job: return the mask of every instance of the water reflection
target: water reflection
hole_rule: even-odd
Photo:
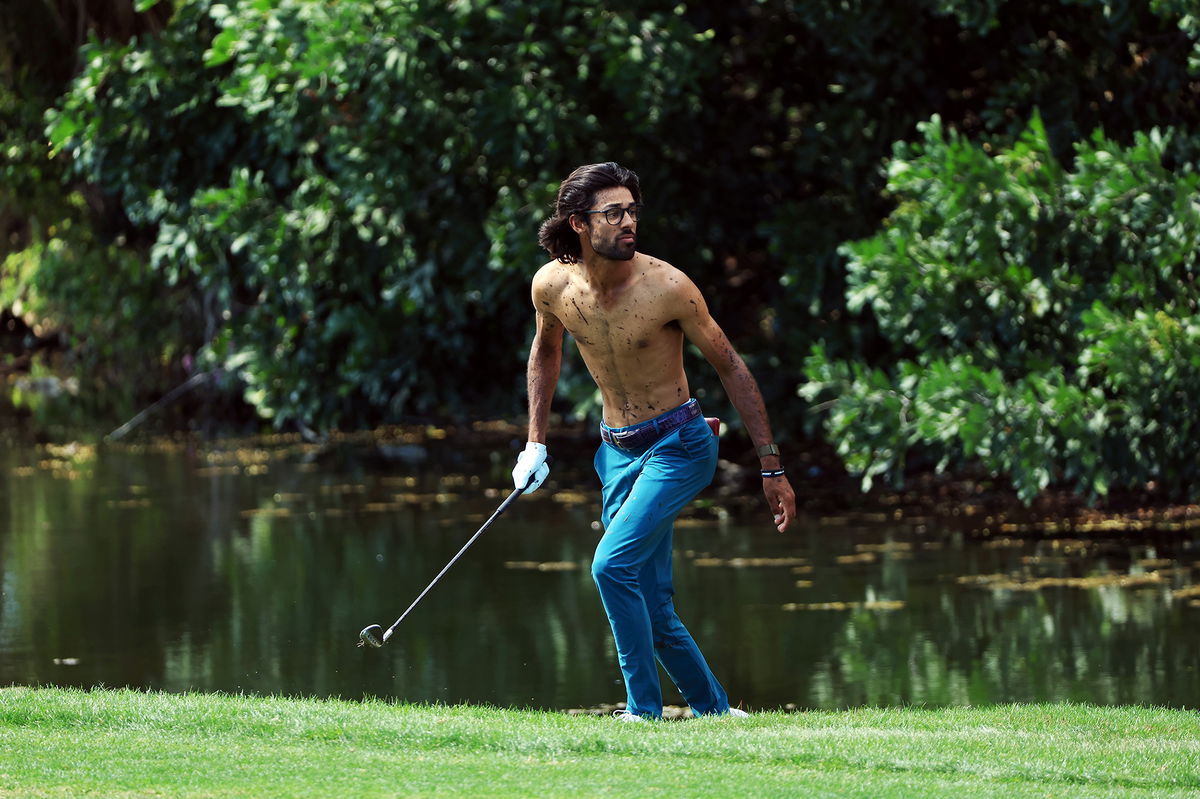
[[[412,614],[383,651],[356,649],[357,631],[369,623],[390,624],[501,501],[510,453],[455,451],[436,464],[415,443],[385,464],[363,459],[361,447],[321,461],[301,442],[283,439],[211,449],[165,443],[151,447],[65,447],[0,451],[0,483],[6,515],[0,518],[0,684],[127,685],[170,690],[235,691],[565,708],[614,702],[624,696],[606,622],[588,572],[598,510],[592,475],[556,468],[560,490],[521,498]],[[904,704],[947,705],[1060,700],[1197,707],[1199,701],[1195,531],[1139,532],[1138,540],[999,537],[979,540],[927,524],[901,526],[882,513],[810,520],[785,537],[718,508],[704,508],[680,525],[677,536],[677,607],[735,700],[749,707],[836,707]]]

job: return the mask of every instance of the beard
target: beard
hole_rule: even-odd
[[[597,255],[610,260],[625,261],[633,259],[636,253],[636,235],[632,241],[624,242],[619,240],[616,235],[612,238],[599,241],[593,239],[593,249]]]

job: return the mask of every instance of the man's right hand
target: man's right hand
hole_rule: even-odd
[[[518,457],[516,465],[512,473],[515,488],[522,489],[525,494],[530,494],[538,488],[548,476],[549,468],[547,461],[547,449],[546,445],[530,441]]]

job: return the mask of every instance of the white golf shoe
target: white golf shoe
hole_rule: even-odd
[[[612,717],[621,722],[628,722],[639,723],[645,721],[644,717],[630,712],[624,709],[623,709],[613,711]]]
[[[751,715],[747,712],[738,708],[730,707],[729,711],[729,715],[734,718],[747,718]]]

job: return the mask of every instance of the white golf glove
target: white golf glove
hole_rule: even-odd
[[[543,444],[528,441],[525,448],[519,455],[512,473],[515,487],[519,489],[524,489],[524,494],[529,494],[536,490],[541,485],[548,475],[549,469],[547,462],[547,447]]]

